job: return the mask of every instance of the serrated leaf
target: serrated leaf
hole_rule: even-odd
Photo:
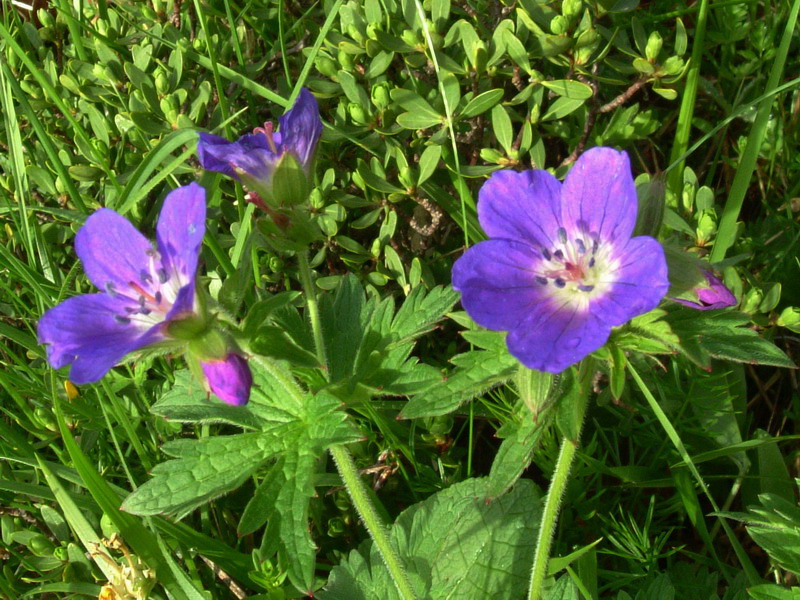
[[[433,416],[440,416],[454,411],[463,403],[484,393],[493,387],[507,381],[518,368],[518,361],[507,353],[500,354],[483,351],[475,351],[456,356],[452,362],[462,367],[453,372],[446,380],[429,388],[425,393],[411,398],[401,412],[400,417],[405,419]]]
[[[287,571],[290,580],[298,589],[311,593],[313,589],[314,571],[316,548],[308,529],[309,500],[315,494],[312,482],[316,467],[318,456],[309,452],[301,446],[290,451],[286,454],[283,466],[285,484],[279,490],[275,508],[280,514],[280,535],[284,550],[290,558]]]
[[[270,326],[263,326],[257,330],[251,342],[252,351],[259,354],[286,361],[299,366],[311,368],[317,368],[321,365],[316,355],[294,343],[292,339],[281,328]]]
[[[554,586],[546,591],[544,595],[544,600],[580,600],[579,592],[577,587],[568,575],[564,575],[559,578]]]
[[[436,494],[402,512],[391,529],[391,538],[408,568],[418,596],[436,600],[448,598],[490,598],[494,600],[509,600],[522,597],[527,589],[530,557],[533,551],[540,512],[539,493],[530,481],[523,480],[506,495],[486,503],[486,479],[468,479]],[[352,551],[342,563],[333,569],[328,583],[319,596],[322,600],[351,600],[355,598],[378,598],[396,600],[399,596],[376,550],[365,543],[360,551]]]
[[[459,298],[459,293],[449,287],[436,286],[428,292],[422,287],[415,288],[407,297],[393,319],[391,330],[397,337],[397,342],[407,341],[416,338],[433,329],[435,323],[442,319],[444,314],[452,308]]]
[[[159,464],[153,469],[152,478],[127,497],[121,509],[134,514],[143,515],[171,514],[181,518],[198,506],[238,487],[245,480],[266,460],[286,447],[291,441],[285,426],[276,426],[270,436],[262,432],[206,438],[199,440],[181,440],[165,445],[164,451],[179,458]]]
[[[534,449],[538,446],[542,431],[542,424],[534,421],[533,416],[528,414],[523,419],[516,430],[502,442],[493,461],[487,484],[487,493],[489,497],[496,497],[501,495],[507,490],[518,480],[522,473],[530,464]]]

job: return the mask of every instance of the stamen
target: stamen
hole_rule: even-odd
[[[560,288],[564,288],[566,284],[565,280],[561,277],[557,277],[554,281],[555,285]]]
[[[107,294],[112,297],[112,298],[117,296],[118,294],[116,290],[115,291],[113,282],[109,281],[107,281],[104,287]]]
[[[143,308],[146,304],[146,300],[147,301],[144,295],[140,295],[138,299],[139,306]]]
[[[553,253],[559,260],[563,260],[564,259],[564,255],[562,250],[560,248]]]
[[[560,227],[557,232],[558,237],[560,241],[562,244],[566,243],[567,239],[567,233],[565,229],[566,228]]]
[[[595,262],[596,262],[594,257],[593,256],[590,260],[588,265],[590,268],[595,266]]]
[[[160,267],[157,271],[158,278],[160,283],[163,284],[169,279],[168,275],[165,269],[161,268]]]
[[[253,133],[261,133],[265,135],[269,147],[272,152],[277,155],[278,151],[273,137],[273,130],[274,126],[272,122],[265,122],[264,127],[262,128],[255,128]]]
[[[584,254],[586,252],[586,248],[584,242],[581,238],[575,238],[575,243],[580,254]]]
[[[124,324],[129,324],[130,322],[130,318],[120,315],[115,315],[114,318],[117,323]]]
[[[594,289],[595,285],[584,285],[582,284],[577,286],[580,291],[586,292],[590,292]]]
[[[541,253],[545,260],[549,260],[548,261],[552,258],[550,253],[546,248],[542,248],[541,251]]]
[[[140,281],[145,284],[149,284],[153,282],[153,279],[149,272],[143,269],[140,272]]]
[[[542,276],[536,276],[535,279],[536,282],[542,285],[546,285],[548,281],[548,279],[546,277]]]
[[[130,287],[140,294],[140,296],[152,302],[159,303],[155,301],[155,298],[148,292],[141,287],[141,286],[134,282],[129,282]],[[139,301],[143,306],[142,301],[140,297]]]
[[[151,247],[146,250],[146,253],[149,257],[154,258],[158,257],[158,253],[156,249]]]
[[[156,304],[161,304],[162,300],[162,294],[159,290],[155,293],[155,297],[154,297]]]

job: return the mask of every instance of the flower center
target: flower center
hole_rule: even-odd
[[[557,241],[552,249],[542,248],[541,253],[544,260],[539,264],[535,280],[543,286],[553,284],[554,292],[566,300],[570,299],[582,301],[594,292],[599,292],[598,286],[604,289],[606,287],[600,279],[601,274],[608,271],[609,265],[608,251],[599,245],[596,235],[581,232],[569,237],[566,230],[562,226],[557,233]]]
[[[129,304],[124,307],[124,313],[115,316],[116,321],[124,324],[133,323],[144,330],[164,321],[176,299],[179,291],[184,284],[180,275],[177,271],[169,272],[165,269],[160,255],[156,250],[151,248],[147,252],[149,260],[148,268],[140,270],[139,281],[129,281],[127,288],[118,289],[113,282],[106,282],[105,290],[110,296],[128,300]]]

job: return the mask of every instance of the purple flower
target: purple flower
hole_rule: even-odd
[[[703,272],[707,282],[707,286],[698,286],[690,292],[696,296],[697,300],[693,300],[680,298],[671,298],[675,301],[688,307],[699,310],[707,310],[724,308],[736,305],[738,301],[733,293],[726,287],[722,281],[709,271],[705,270]]]
[[[268,123],[233,142],[212,134],[199,132],[198,154],[201,165],[205,169],[222,173],[239,180],[258,196],[249,198],[257,203],[261,200],[273,206],[297,204],[306,200],[310,188],[311,166],[316,146],[322,131],[322,124],[316,99],[310,91],[302,88],[292,108],[279,118],[279,132],[273,132],[273,123]]]
[[[55,369],[71,364],[70,379],[77,384],[96,382],[128,353],[168,339],[170,325],[195,315],[195,278],[199,253],[205,229],[205,189],[193,183],[170,192],[165,200],[157,225],[156,248],[122,216],[110,209],[101,209],[90,215],[76,236],[75,247],[87,277],[102,292],[72,297],[46,312],[38,324],[38,342],[45,344],[48,360]]]
[[[228,404],[240,406],[248,402],[252,381],[252,375],[246,359],[238,354],[230,352],[224,359],[216,360],[201,361],[201,367],[211,392]]]
[[[472,246],[453,266],[453,287],[461,292],[463,306],[475,322],[490,329],[509,331],[506,341],[510,352],[528,368],[557,373],[601,347],[607,341],[612,328],[655,308],[668,290],[667,267],[662,246],[650,236],[631,237],[637,217],[637,197],[627,154],[608,148],[593,148],[582,155],[562,184],[545,170],[495,172],[479,191],[478,220],[491,239]]]

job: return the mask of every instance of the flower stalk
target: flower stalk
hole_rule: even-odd
[[[405,600],[414,600],[416,597],[401,559],[392,545],[386,528],[371,501],[351,455],[344,445],[335,445],[329,449],[345,487],[360,517],[379,552],[401,597]],[[298,261],[300,281],[303,288],[318,359],[323,368],[327,368],[327,358],[312,273],[306,252],[299,252]]]
[[[591,359],[585,359],[581,364],[578,376],[580,388],[572,408],[575,412],[572,416],[577,427],[572,438],[568,435],[563,436],[557,461],[547,494],[541,518],[530,581],[528,600],[541,600],[543,585],[546,579],[553,539],[555,534],[562,501],[579,443],[590,390],[590,380],[593,372]]]

